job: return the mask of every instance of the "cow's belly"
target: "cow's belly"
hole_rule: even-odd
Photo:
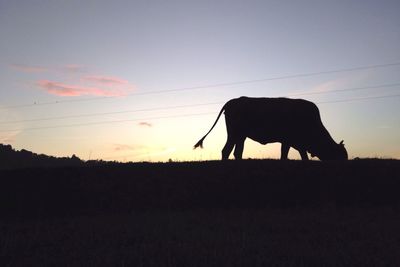
[[[252,139],[252,140],[264,145],[270,143],[281,142],[280,140],[272,138],[264,138],[266,137],[261,138],[252,136],[248,136],[248,138]]]
[[[273,143],[278,142],[282,143],[286,143],[290,145],[294,145],[301,144],[305,142],[305,136],[301,134],[301,130],[294,129],[291,127],[263,127],[262,129],[258,128],[253,130],[255,131],[249,130],[247,133],[247,137],[253,140],[262,144]]]
[[[267,135],[269,134],[262,135],[252,134],[248,134],[248,136],[246,136],[254,141],[258,142],[264,145],[268,143],[282,142],[282,138],[278,137],[279,136]]]

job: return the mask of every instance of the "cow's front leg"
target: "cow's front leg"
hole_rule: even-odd
[[[288,154],[290,147],[290,146],[285,143],[282,143],[281,148],[281,160],[287,160],[288,158]]]

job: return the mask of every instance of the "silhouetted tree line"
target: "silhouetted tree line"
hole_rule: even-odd
[[[37,154],[30,151],[23,149],[19,151],[13,149],[11,145],[0,144],[0,169],[14,169],[19,168],[42,167],[54,167],[75,166],[79,166],[85,164],[81,159],[74,155],[70,157],[58,157],[50,156],[42,154]]]

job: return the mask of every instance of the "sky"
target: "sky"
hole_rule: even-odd
[[[400,0],[294,1],[278,0],[186,1],[103,1],[55,1],[14,1],[0,0],[0,143],[10,144],[17,150],[23,149],[55,156],[77,156],[85,160],[94,159],[125,161],[183,161],[219,159],[226,140],[225,121],[221,119],[204,143],[204,149],[193,150],[193,146],[210,128],[224,103],[233,98],[243,96],[266,97],[286,96],[310,100],[317,104],[324,124],[336,142],[344,141],[350,158],[365,157],[400,158]],[[280,158],[280,144],[261,145],[247,138],[243,158]],[[293,159],[299,159],[298,153],[292,148],[288,156]]]

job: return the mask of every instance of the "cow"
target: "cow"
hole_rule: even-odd
[[[302,160],[308,160],[308,152],[313,157],[317,157],[321,160],[345,160],[349,159],[342,140],[338,145],[333,139],[322,123],[318,107],[312,102],[302,99],[278,98],[261,98],[242,97],[229,100],[221,109],[216,120],[210,130],[195,144],[194,149],[198,147],[203,147],[203,141],[216,125],[223,111],[225,114],[227,133],[227,140],[222,152],[222,160],[227,160],[234,147],[234,157],[238,160],[242,159],[242,155],[244,147],[244,142],[247,137],[262,144],[272,143],[277,142],[281,143],[281,160],[287,160],[290,147],[296,149],[300,154]]]

